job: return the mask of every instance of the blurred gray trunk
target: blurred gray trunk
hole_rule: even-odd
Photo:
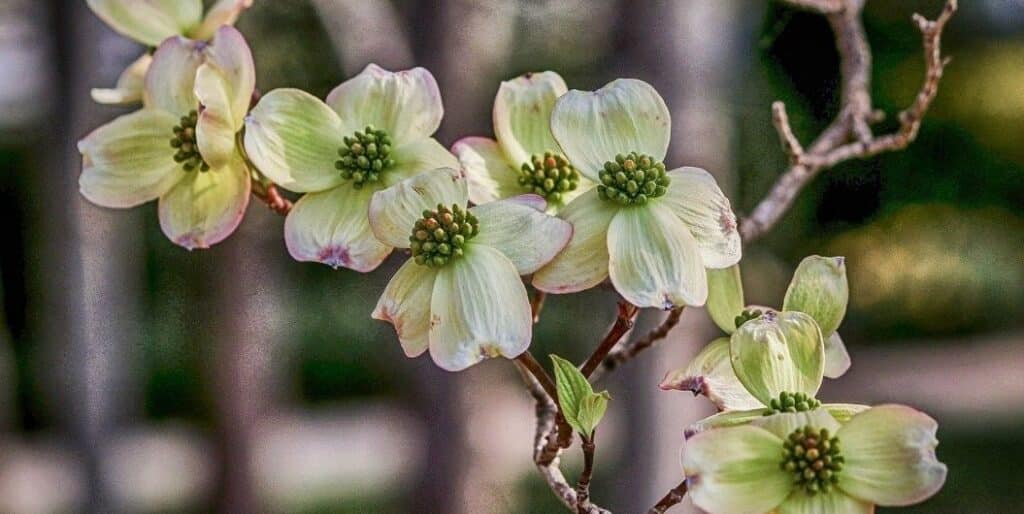
[[[40,209],[30,217],[41,221],[34,234],[31,277],[38,277],[42,300],[30,308],[32,330],[45,354],[55,361],[38,363],[39,376],[45,377],[56,405],[67,406],[55,414],[71,431],[75,449],[87,475],[88,512],[111,512],[120,510],[108,493],[101,461],[104,446],[112,439],[127,413],[140,406],[139,389],[133,380],[134,350],[140,343],[140,279],[144,270],[141,212],[112,211],[91,205],[78,194],[77,180],[81,161],[74,142],[120,112],[93,104],[89,96],[90,87],[109,86],[140,49],[106,29],[82,2],[55,2],[52,12],[52,32],[56,35],[54,91],[40,92],[41,98],[55,98],[40,146],[46,165],[40,171],[33,193]]]
[[[748,24],[755,14],[739,0],[623,1],[622,31],[626,48],[622,68],[624,75],[646,79],[660,92],[671,110],[673,132],[666,164],[670,169],[679,166],[699,166],[711,172],[728,195],[735,176],[732,154],[733,114],[729,107],[735,104],[741,55],[750,32]],[[667,371],[683,365],[716,333],[702,309],[688,309],[680,323],[661,344],[621,370],[627,390],[622,396],[632,399],[626,405],[630,422],[625,451],[630,460],[617,474],[626,479],[619,482],[610,507],[617,512],[644,512],[682,479],[678,455],[682,442],[682,427],[712,412],[707,403],[685,395],[657,390],[657,385]],[[644,313],[633,335],[638,336],[664,318],[664,313]]]

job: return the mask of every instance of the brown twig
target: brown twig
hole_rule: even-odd
[[[531,311],[533,318],[533,323],[538,323],[540,319],[540,316],[544,306],[547,295],[546,292],[539,290],[534,290],[534,294],[531,300]]]
[[[551,442],[556,431],[557,406],[541,384],[523,362],[516,359],[515,363],[528,390],[535,401],[536,428],[534,438],[533,456],[536,467],[552,491],[569,510],[578,512],[576,491],[568,482],[560,468],[560,456],[561,448]],[[584,512],[588,514],[610,514],[608,511],[590,503]]]
[[[584,376],[589,378],[613,348],[626,333],[633,327],[635,319],[639,311],[637,307],[621,299],[617,304],[617,316],[612,326],[604,338],[595,349],[581,368],[581,372]]]
[[[592,506],[590,499],[590,484],[593,472],[594,462],[594,456],[596,448],[594,441],[594,434],[590,436],[581,435],[582,443],[582,449],[584,457],[584,467],[579,478],[576,489],[577,499],[577,514],[586,514]]]
[[[603,360],[600,367],[590,377],[592,382],[597,382],[603,374],[615,369],[620,365],[626,362],[667,336],[671,329],[679,323],[684,307],[679,307],[670,311],[667,317],[659,326],[651,330],[641,338],[623,344],[609,353]]]
[[[668,511],[668,509],[682,501],[687,491],[687,483],[685,479],[682,482],[672,489],[655,505],[648,511],[648,514],[662,514]]]
[[[893,133],[877,137],[872,134],[870,125],[882,119],[885,114],[873,109],[870,94],[871,56],[860,15],[863,2],[859,0],[785,0],[789,5],[822,13],[829,22],[835,35],[839,54],[842,89],[840,113],[806,150],[802,151],[785,114],[785,107],[779,101],[772,104],[773,120],[791,164],[747,218],[741,219],[740,232],[746,242],[757,239],[773,227],[788,210],[801,190],[820,172],[847,160],[867,158],[885,152],[901,150],[916,139],[922,120],[935,97],[947,60],[941,56],[941,34],[957,7],[957,0],[947,0],[942,11],[933,22],[915,13],[913,20],[922,33],[926,68],[923,84],[911,106],[900,113],[900,127]],[[841,8],[833,9],[833,4],[839,4]]]
[[[265,203],[270,210],[281,215],[287,215],[293,207],[293,203],[282,195],[275,184],[271,183],[263,183],[254,178],[252,181],[252,192],[253,196]]]
[[[528,349],[514,359],[528,370],[543,388],[546,393],[556,404],[558,400],[557,390],[555,382],[539,362]]]

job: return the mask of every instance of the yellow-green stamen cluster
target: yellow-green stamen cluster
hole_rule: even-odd
[[[760,318],[763,314],[762,310],[756,309],[746,309],[739,315],[734,318],[734,322],[737,329],[742,325],[748,321]]]
[[[394,160],[391,156],[392,142],[390,136],[383,130],[376,129],[371,125],[367,125],[363,131],[357,131],[352,135],[343,138],[344,146],[337,151],[341,159],[336,161],[335,166],[346,180],[353,180],[353,187],[357,189],[361,188],[365,182],[379,182],[381,173],[395,164]]]
[[[173,127],[174,136],[170,141],[170,146],[177,150],[173,157],[174,161],[182,164],[183,169],[188,172],[198,169],[203,172],[207,171],[211,168],[203,159],[199,150],[196,137],[196,126],[199,113],[193,109],[189,114],[180,118],[179,124]]]
[[[530,162],[522,164],[517,182],[529,192],[537,194],[552,202],[558,203],[562,201],[564,194],[577,188],[580,177],[578,172],[565,157],[560,154],[548,151],[541,155],[533,155]]]
[[[765,416],[781,413],[786,413],[803,412],[815,409],[821,405],[820,401],[804,393],[796,393],[782,392],[778,398],[772,398],[768,406],[769,410],[765,412]]]
[[[599,174],[601,184],[596,187],[601,198],[609,201],[613,201],[623,205],[644,205],[648,200],[664,195],[670,182],[664,164],[647,155],[632,152],[626,155],[618,154],[614,161],[607,162]]]
[[[416,263],[432,267],[440,267],[463,255],[466,242],[479,233],[479,221],[472,213],[454,204],[449,208],[440,203],[435,211],[425,210],[422,214],[422,218],[416,221],[409,240],[411,252]]]
[[[837,482],[845,460],[842,456],[838,438],[832,437],[827,429],[815,429],[808,426],[795,430],[784,443],[783,456],[780,468],[793,474],[794,484],[798,487],[804,489],[807,494],[829,493]]]

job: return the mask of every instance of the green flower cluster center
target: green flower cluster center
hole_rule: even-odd
[[[808,426],[794,430],[784,443],[783,458],[779,467],[793,475],[794,484],[798,487],[804,489],[807,494],[829,493],[837,482],[845,460],[842,456],[838,438],[832,437],[827,429],[815,429]]]
[[[734,322],[737,329],[745,323],[752,320],[759,318],[765,313],[759,309],[745,309],[742,313],[734,318]]]
[[[463,255],[466,242],[479,233],[479,221],[473,214],[455,204],[449,208],[440,203],[435,210],[425,210],[422,214],[422,218],[416,221],[410,237],[410,247],[415,263],[431,267],[442,267],[452,260]]]
[[[361,131],[357,131],[352,135],[343,138],[344,146],[338,150],[340,159],[335,162],[335,167],[340,171],[343,178],[353,181],[353,186],[358,189],[368,182],[376,182],[380,180],[381,173],[394,165],[396,161],[391,157],[392,147],[392,140],[385,130],[375,129],[372,125],[368,125]]]
[[[196,137],[196,126],[199,113],[193,109],[189,114],[180,118],[179,124],[173,127],[174,136],[170,141],[170,146],[176,150],[173,157],[175,162],[180,163],[187,173],[197,169],[203,172],[209,171],[210,167],[203,159],[199,150]]]
[[[601,184],[597,186],[598,192],[602,199],[615,202],[624,205],[643,205],[650,199],[662,196],[666,193],[670,180],[663,163],[659,162],[651,156],[632,152],[626,155],[618,154],[614,161],[607,162],[599,174]]]
[[[529,163],[523,163],[519,172],[518,183],[528,191],[539,195],[552,202],[562,203],[564,194],[577,188],[580,178],[579,173],[563,155],[549,151],[541,155],[533,155]]]
[[[768,406],[769,410],[765,412],[765,416],[781,413],[788,413],[803,412],[815,409],[821,405],[820,401],[804,393],[796,393],[782,392],[778,398],[772,398]]]

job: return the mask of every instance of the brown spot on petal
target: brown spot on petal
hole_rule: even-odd
[[[321,250],[318,255],[318,261],[329,266],[336,269],[343,266],[347,267],[351,265],[352,261],[347,248],[340,246],[330,246]]]

